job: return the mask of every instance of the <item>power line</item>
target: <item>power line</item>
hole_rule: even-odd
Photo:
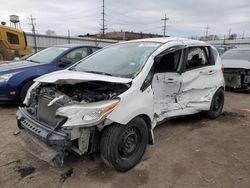
[[[110,20],[107,21],[106,22],[118,25],[123,25],[128,26],[126,25],[132,26],[130,25],[135,26],[141,25],[142,26],[149,25],[153,25],[157,26],[158,24],[159,23],[155,23],[139,22],[132,22],[123,20],[118,18],[118,19],[116,18],[113,20],[110,21]],[[110,19],[112,18],[113,19],[113,17],[110,17]]]
[[[101,31],[103,37],[104,37],[105,31],[106,29],[107,31],[107,28],[105,24],[105,7],[104,0],[102,0],[103,5],[102,6],[102,20],[101,18],[102,22],[102,26]]]
[[[35,22],[36,18],[33,18],[31,13],[30,18],[28,18],[30,21],[29,26],[30,24],[32,26],[32,30],[34,43],[34,48],[35,52],[37,52],[37,48],[36,33],[34,20]]]
[[[166,21],[170,19],[166,17],[166,13],[165,16],[163,19],[160,20],[164,21],[163,32],[163,36],[166,36]]]

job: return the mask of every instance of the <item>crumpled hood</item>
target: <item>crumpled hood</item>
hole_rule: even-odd
[[[6,72],[8,71],[15,72],[13,71],[18,71],[25,68],[30,67],[39,66],[40,64],[28,61],[19,61],[15,62],[6,62],[0,63],[0,73]]]
[[[231,60],[226,59],[222,60],[222,62],[223,66],[224,64],[224,68],[237,68],[250,69],[250,61],[246,60]]]
[[[133,80],[129,78],[124,78],[109,76],[105,75],[95,74],[77,71],[63,70],[64,71],[59,71],[47,74],[37,78],[34,80],[36,81],[44,83],[54,83],[63,84],[67,83],[70,84],[74,84],[83,82],[88,81],[101,81],[119,83],[129,83]]]

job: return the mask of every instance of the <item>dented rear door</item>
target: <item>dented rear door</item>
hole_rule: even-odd
[[[199,46],[194,47],[186,48],[186,55],[183,66],[182,81],[181,87],[181,91],[178,95],[177,99],[179,104],[180,104],[184,114],[189,114],[204,110],[208,110],[214,93],[218,86],[218,80],[220,80],[221,73],[219,68],[214,65],[215,63],[210,54],[211,51],[209,47]]]

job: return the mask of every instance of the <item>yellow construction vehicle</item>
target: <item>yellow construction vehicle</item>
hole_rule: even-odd
[[[3,24],[1,25],[0,26],[0,61],[5,60],[7,61],[12,60],[16,57],[20,57],[31,54],[32,52],[32,47],[27,45],[27,41],[25,33],[21,30],[6,26]]]

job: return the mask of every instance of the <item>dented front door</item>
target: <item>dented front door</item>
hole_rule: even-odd
[[[180,91],[181,85],[181,75],[177,73],[159,73],[154,75],[153,82],[152,87],[153,85],[154,97],[154,110],[157,117],[157,121],[160,121],[169,116],[169,112],[180,109],[180,105],[178,103],[177,99],[177,95]]]
[[[154,64],[155,68],[155,73],[153,79],[152,86],[154,93],[154,107],[155,117],[157,121],[161,121],[166,118],[170,116],[169,114],[173,111],[180,110],[181,106],[178,104],[177,97],[179,92],[180,92],[182,80],[182,76],[178,71],[180,67],[182,59],[183,53],[182,49],[178,48],[170,49],[157,57]]]

